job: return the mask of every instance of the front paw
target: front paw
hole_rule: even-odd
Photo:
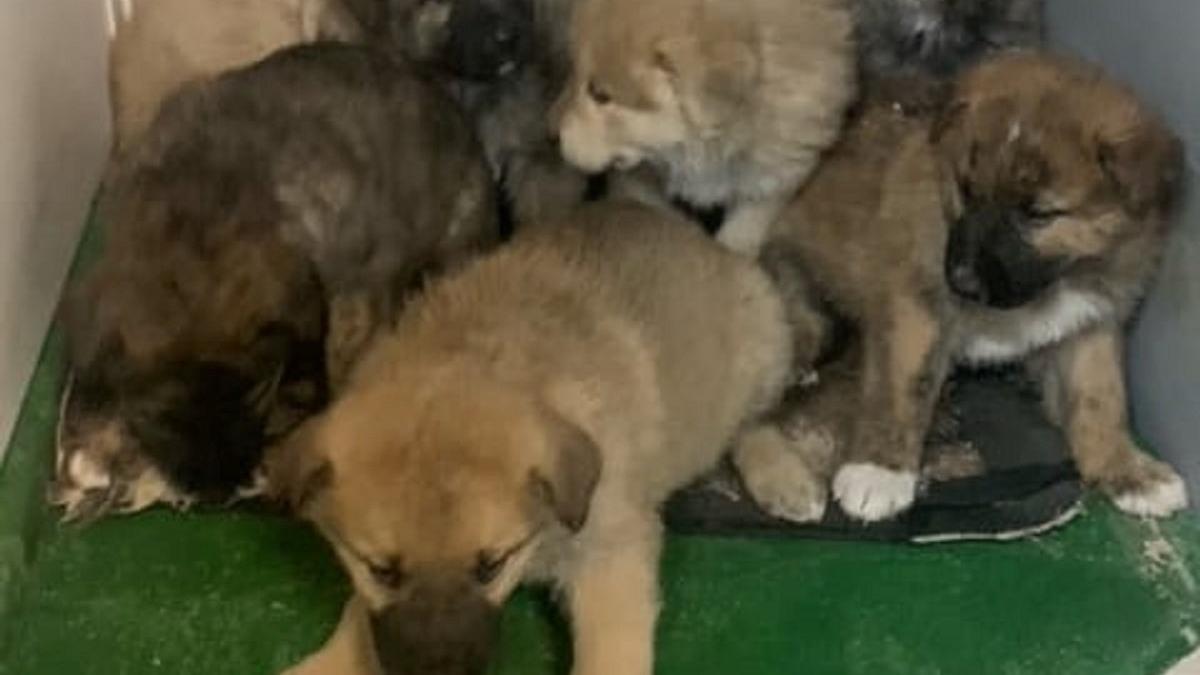
[[[797,439],[796,448],[790,448],[788,441],[773,427],[765,427],[748,433],[740,441],[733,454],[733,459],[747,492],[762,510],[774,517],[798,523],[818,522],[823,518],[828,498],[826,479],[801,455],[807,453],[832,454],[833,440],[831,434],[814,432],[803,438]]]
[[[1110,466],[1105,476],[1093,481],[1113,502],[1121,510],[1132,515],[1142,517],[1166,517],[1186,508],[1188,504],[1187,491],[1183,480],[1169,465],[1134,450],[1114,468]]]
[[[917,475],[914,471],[889,469],[873,463],[852,463],[843,466],[837,473],[833,482],[833,492],[843,511],[852,518],[866,522],[880,521],[894,516],[910,507],[915,499],[917,484]]]

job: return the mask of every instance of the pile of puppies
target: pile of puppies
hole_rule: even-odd
[[[154,502],[221,501],[262,490],[317,526],[337,552],[357,590],[332,641],[296,673],[477,673],[485,670],[499,606],[525,580],[556,584],[572,623],[576,675],[651,674],[663,501],[730,455],[748,491],[768,513],[801,522],[820,519],[832,497],[849,516],[872,522],[903,512],[917,496],[922,448],[943,382],[954,367],[1025,363],[1043,384],[1048,415],[1063,428],[1083,478],[1133,515],[1168,516],[1188,501],[1177,473],[1140,451],[1128,432],[1121,357],[1122,329],[1151,280],[1165,240],[1181,152],[1174,135],[1127,90],[1088,65],[1038,52],[1041,4],[1025,0],[247,0],[216,11],[204,0],[155,0],[135,7],[114,48],[114,95],[120,139],[103,187],[104,254],[67,300],[75,381],[66,401],[55,497],[73,518],[140,509]],[[686,215],[716,209],[716,244]],[[279,16],[296,17],[292,33],[265,35]],[[194,43],[208,33],[235,36],[235,44]]]

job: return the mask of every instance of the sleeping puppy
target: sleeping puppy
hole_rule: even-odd
[[[722,205],[729,211],[717,237],[730,248],[752,254],[758,250],[772,222],[838,135],[844,112],[854,95],[854,56],[850,11],[841,0],[579,0],[572,31],[572,74],[555,113],[562,151],[567,160],[588,173],[646,165],[654,170],[668,195],[700,208]]]
[[[114,125],[114,145],[118,153],[149,127],[163,101],[189,81],[253,63],[280,48],[322,38],[354,39],[359,29],[339,0],[128,0],[119,4],[127,11],[118,17],[110,49],[110,92]]]
[[[672,493],[714,466],[744,422],[776,402],[791,359],[791,338],[777,291],[754,263],[722,249],[681,217],[651,207],[610,201],[582,207],[571,222],[531,233],[455,275],[437,282],[402,315],[393,333],[374,342],[341,396],[326,413],[307,422],[267,460],[269,482],[324,534],[341,560],[367,610],[379,662],[386,673],[483,673],[500,606],[520,582],[550,582],[562,590],[574,635],[574,674],[651,675],[658,599],[657,568],[662,535],[658,507]],[[342,633],[330,644],[336,655],[362,640]],[[364,630],[350,608],[343,631]],[[327,672],[355,672],[350,664]]]
[[[413,61],[428,67],[434,79],[444,86],[472,119],[494,172],[503,187],[519,227],[558,220],[583,201],[588,179],[563,161],[553,142],[547,119],[550,106],[565,81],[569,56],[567,46],[568,23],[575,0],[356,0],[351,6],[373,40],[400,52]]]
[[[335,385],[375,326],[394,314],[405,293],[428,273],[455,263],[497,239],[490,180],[476,141],[451,103],[398,62],[363,48],[328,43],[287,49],[253,66],[189,86],[170,99],[148,133],[111,166],[105,180],[100,218],[106,229],[103,255],[72,293],[67,310],[75,383],[67,407],[56,495],[71,517],[142,508],[152,501],[184,495],[220,501],[251,479],[267,435],[279,433],[324,403],[325,372]]]
[[[772,244],[794,252],[811,278],[812,289],[857,326],[860,345],[855,398],[837,384],[825,394],[848,401],[858,417],[848,425],[817,412],[808,418],[834,440],[838,460],[828,463],[806,461],[806,447],[799,447],[799,457],[758,449],[758,461],[742,466],[743,472],[766,474],[788,467],[796,492],[811,493],[828,481],[828,474],[804,474],[811,466],[837,468],[831,491],[847,514],[869,522],[892,516],[911,505],[917,488],[917,472],[934,405],[950,368],[1022,362],[1042,381],[1048,416],[1062,427],[1082,477],[1131,515],[1164,516],[1186,507],[1185,484],[1171,468],[1142,452],[1130,434],[1123,377],[1122,330],[1155,273],[1168,231],[1168,207],[1181,167],[1180,145],[1163,123],[1126,90],[1090,66],[1046,55],[1012,54],[988,60],[959,78],[951,105],[934,124],[882,105],[867,109],[778,224]],[[786,504],[788,489],[763,479],[758,500]],[[776,433],[773,448],[788,444]]]

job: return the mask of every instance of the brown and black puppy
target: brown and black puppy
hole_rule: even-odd
[[[372,40],[393,49],[426,68],[464,108],[475,126],[496,177],[502,185],[518,228],[558,219],[583,202],[588,181],[583,174],[567,165],[559,155],[548,126],[548,112],[564,81],[570,64],[567,45],[569,17],[577,0],[352,0],[351,5]]]
[[[338,400],[321,416],[309,421],[267,461],[269,481],[324,533],[346,568],[371,620],[349,608],[343,631],[362,633],[370,624],[379,660],[387,673],[484,673],[498,609],[520,582],[549,582],[561,589],[573,632],[575,675],[652,675],[658,596],[657,571],[662,532],[658,509],[669,494],[715,466],[741,425],[775,404],[791,365],[792,340],[779,294],[758,265],[717,245],[682,217],[645,206],[608,202],[582,207],[570,222],[533,233],[433,285],[403,313],[393,333],[374,342]],[[341,634],[300,672],[356,673],[353,663],[331,668],[331,658],[352,656],[362,637]]]
[[[1185,485],[1171,468],[1140,451],[1128,428],[1122,361],[1122,329],[1154,275],[1168,229],[1167,209],[1181,164],[1180,145],[1163,123],[1126,90],[1090,66],[1046,55],[1012,54],[984,63],[960,77],[951,106],[934,125],[882,105],[866,109],[778,226],[773,244],[795,253],[811,277],[813,291],[855,324],[861,338],[853,424],[833,423],[824,438],[835,438],[838,461],[824,464],[757,448],[756,461],[741,464],[751,477],[791,473],[795,492],[823,494],[827,477],[811,467],[838,466],[832,491],[846,512],[865,521],[886,518],[910,506],[917,486],[918,467],[934,404],[950,367],[1023,362],[1043,378],[1047,408],[1065,431],[1082,476],[1128,513],[1163,517],[1186,506]],[[787,513],[789,495],[783,481],[760,479],[757,497]],[[846,399],[845,387],[835,386],[828,395]],[[767,436],[776,446],[786,444],[782,436]]]
[[[453,104],[390,57],[367,49],[333,43],[290,48],[246,69],[188,87],[171,99],[138,145],[120,157],[106,175],[100,215],[106,241],[99,261],[73,291],[68,314],[75,382],[67,412],[66,438],[59,466],[58,499],[68,504],[69,515],[87,503],[100,509],[135,509],[175,492],[221,499],[251,478],[265,439],[271,417],[290,394],[304,393],[282,426],[323,404],[323,367],[336,383],[375,324],[392,316],[407,291],[426,275],[488,246],[497,238],[490,182],[478,144]]]
[[[361,30],[340,0],[123,0],[110,48],[110,95],[113,112],[115,150],[121,151],[150,126],[162,103],[187,82],[248,65],[281,48],[326,38],[355,39]]]

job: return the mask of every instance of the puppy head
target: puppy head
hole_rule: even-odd
[[[386,0],[386,17],[383,21],[388,38],[408,56],[418,62],[432,64],[455,77],[478,81],[490,81],[507,76],[523,66],[531,57],[535,27],[532,0]]]
[[[225,500],[248,482],[259,460],[268,425],[292,414],[292,409],[313,409],[323,402],[322,380],[316,380],[310,388],[287,380],[290,371],[303,371],[289,362],[298,354],[295,327],[271,323],[242,330],[237,338],[192,326],[176,297],[156,291],[160,280],[108,270],[107,260],[69,297],[67,321],[74,377],[62,420],[56,491],[72,517],[95,518],[111,510],[138,510],[156,501]]]
[[[647,159],[654,159],[680,145],[718,135],[748,102],[758,71],[751,24],[732,12],[702,11],[702,3],[674,0],[643,2],[639,0],[587,0],[578,7],[573,20],[573,69],[565,89],[552,112],[551,127],[557,129],[564,158],[585,172],[597,173],[612,167],[627,169]]]
[[[524,576],[540,542],[549,536],[582,527],[599,473],[599,455],[588,435],[542,406],[507,387],[480,381],[424,384],[416,391],[386,386],[352,389],[323,416],[307,422],[285,443],[268,454],[267,466],[270,489],[313,522],[335,549],[360,594],[371,607],[378,654],[388,673],[479,673],[484,671],[500,605]]]
[[[1127,248],[1161,240],[1165,213],[1183,161],[1179,143],[1172,133],[1130,93],[1089,66],[1039,55],[1008,55],[985,63],[961,77],[952,101],[934,130],[934,140],[944,168],[946,200],[953,224],[945,261],[947,281],[961,297],[996,307],[1013,307],[1033,301],[1058,281],[1116,258]]]
[[[856,0],[860,47],[863,54],[863,65],[869,71],[880,73],[908,70],[916,70],[938,75],[949,75],[988,52],[1035,45],[1040,41],[1042,30],[1042,0]]]

